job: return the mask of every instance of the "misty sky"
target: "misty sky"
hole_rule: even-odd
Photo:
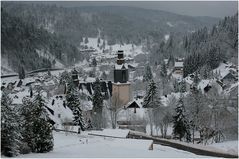
[[[149,2],[143,1],[123,1],[119,2],[115,1],[99,2],[90,1],[92,2],[76,1],[71,2],[67,1],[63,1],[65,2],[47,2],[51,4],[56,4],[62,6],[68,7],[87,6],[128,6],[144,8],[149,9],[162,10],[180,14],[194,16],[206,16],[219,17],[230,16],[236,13],[238,9],[237,1],[180,1],[173,2],[167,1],[169,2],[161,1],[153,1]]]

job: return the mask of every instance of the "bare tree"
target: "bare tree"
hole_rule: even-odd
[[[109,101],[109,105],[105,107],[110,111],[111,121],[112,127],[114,130],[117,126],[117,120],[119,112],[125,108],[121,106],[123,106],[123,101],[119,99],[118,95],[119,97],[118,93],[114,93],[110,99]]]

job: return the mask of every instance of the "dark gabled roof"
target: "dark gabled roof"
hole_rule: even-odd
[[[225,76],[222,78],[225,79],[231,78],[236,79],[236,77],[230,72]]]
[[[140,107],[137,103],[136,101],[132,101],[134,102],[131,102],[125,107],[130,108],[140,108]]]
[[[72,69],[72,75],[77,74],[78,74],[78,72],[75,68],[73,71]]]

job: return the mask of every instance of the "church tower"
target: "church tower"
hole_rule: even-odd
[[[131,97],[130,90],[130,83],[128,80],[129,78],[128,65],[125,63],[124,54],[122,50],[118,50],[117,55],[118,55],[116,63],[114,67],[114,81],[112,85],[112,105],[115,107],[121,107],[127,104],[130,100],[130,95]]]

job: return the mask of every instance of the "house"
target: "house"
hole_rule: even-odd
[[[139,104],[134,100],[130,102],[125,106],[127,110],[128,109],[134,109],[134,113],[136,113],[136,108],[140,108]]]
[[[169,59],[164,59],[164,63],[167,65],[168,65]]]
[[[111,95],[112,97],[112,82],[110,81],[100,81],[101,87],[101,92],[104,98],[104,99],[108,99]],[[94,82],[81,82],[81,80],[78,86],[79,90],[83,91],[87,91],[89,95],[93,95],[94,91]]]
[[[221,80],[225,85],[227,85],[234,82],[238,80],[233,74],[232,72],[228,72]]]
[[[174,73],[177,74],[183,75],[183,62],[175,62],[174,69]]]

